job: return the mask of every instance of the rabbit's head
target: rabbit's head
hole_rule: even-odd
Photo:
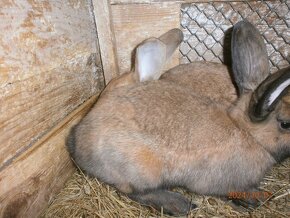
[[[290,85],[290,67],[285,68],[278,71],[273,74],[269,74],[269,63],[266,48],[262,38],[258,31],[253,25],[246,21],[241,21],[234,26],[232,36],[232,49],[233,69],[234,77],[240,92],[240,98],[235,109],[232,110],[233,118],[240,124],[246,127],[249,133],[253,135],[262,146],[271,153],[274,158],[279,161],[290,155],[290,105],[286,98],[287,90]],[[243,113],[241,116],[241,109]]]

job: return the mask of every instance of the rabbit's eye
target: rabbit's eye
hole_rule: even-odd
[[[281,129],[285,130],[289,130],[290,132],[290,122],[288,121],[280,121],[280,125]]]

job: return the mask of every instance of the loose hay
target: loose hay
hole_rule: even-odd
[[[140,217],[170,217],[151,208],[144,207],[131,200],[111,187],[98,181],[97,179],[88,177],[78,170],[67,183],[60,193],[51,203],[48,209],[43,213],[42,217],[47,218],[51,217],[55,218],[74,217],[102,217],[106,218],[125,217],[131,218]],[[276,217],[290,217],[290,157],[287,160],[280,164],[275,166],[265,177],[261,184],[261,189],[273,193],[270,199],[264,202],[259,208],[254,209],[247,209],[233,205],[230,201],[224,201],[218,198],[207,196],[201,196],[189,193],[179,188],[175,190],[181,192],[199,206],[195,209],[186,217]]]

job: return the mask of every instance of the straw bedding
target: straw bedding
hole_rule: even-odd
[[[55,218],[74,217],[102,217],[106,218],[115,217],[165,217],[170,217],[163,214],[162,211],[157,211],[152,208],[148,208],[140,205],[132,201],[112,187],[102,183],[94,178],[90,178],[85,175],[78,169],[56,198],[50,204],[49,208],[40,216],[46,218],[51,217]],[[275,166],[265,177],[260,186],[262,190],[272,193],[269,199],[263,202],[261,206],[255,209],[248,209],[236,206],[230,201],[208,196],[200,196],[193,193],[189,193],[179,188],[175,190],[182,193],[199,206],[190,212],[187,217],[276,217],[290,217],[290,157],[287,160],[282,163]]]

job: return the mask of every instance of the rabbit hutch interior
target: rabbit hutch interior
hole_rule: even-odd
[[[0,107],[1,111],[0,116],[0,217],[143,217],[168,216],[161,211],[139,205],[112,187],[85,175],[81,170],[76,168],[67,151],[65,144],[70,131],[87,113],[111,79],[130,71],[134,61],[134,48],[145,39],[152,37],[158,37],[170,29],[177,28],[182,30],[184,37],[179,47],[167,64],[166,69],[182,64],[198,61],[223,63],[231,67],[230,36],[232,25],[246,18],[258,29],[266,45],[271,73],[290,65],[290,0],[255,1],[223,0],[210,1],[202,0],[58,0],[1,0],[0,5],[0,24],[1,28],[0,47]],[[243,216],[290,217],[290,158],[273,167],[260,184],[261,190],[271,194],[258,208],[246,208],[234,205],[230,200],[194,194],[182,189],[176,188],[198,206],[187,215],[191,217],[236,217]],[[290,98],[286,95],[284,99],[290,103]]]

